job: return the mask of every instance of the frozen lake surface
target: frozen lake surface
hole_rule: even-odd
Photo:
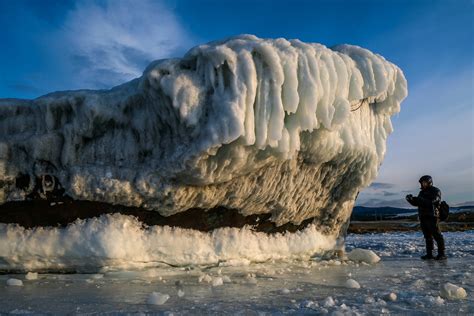
[[[191,314],[236,314],[253,315],[276,314],[317,314],[326,313],[335,315],[380,314],[384,313],[426,315],[435,313],[474,314],[473,283],[474,259],[474,231],[445,233],[449,258],[446,262],[423,261],[418,258],[424,251],[424,241],[420,233],[392,233],[357,235],[348,235],[346,249],[361,248],[374,250],[383,259],[375,264],[369,264],[318,258],[308,261],[270,262],[240,266],[188,267],[184,268],[160,267],[139,271],[99,271],[95,274],[39,274],[37,279],[27,280],[24,274],[0,275],[0,313],[32,313],[36,314],[57,313],[154,313],[170,315]],[[464,288],[468,294],[465,299],[447,299],[440,297],[440,288],[448,282]],[[7,285],[7,280],[13,278],[22,280],[23,286]]]

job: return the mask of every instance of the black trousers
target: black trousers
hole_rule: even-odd
[[[426,249],[428,254],[432,253],[434,246],[433,240],[435,240],[437,244],[438,249],[438,253],[444,254],[445,250],[445,244],[444,239],[439,227],[439,220],[437,217],[433,217],[420,217],[420,225],[425,239],[426,245]]]

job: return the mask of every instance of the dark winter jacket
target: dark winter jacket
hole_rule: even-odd
[[[418,207],[418,212],[420,217],[439,217],[438,208],[439,204],[441,201],[441,191],[437,187],[431,186],[426,189],[422,189],[419,193],[417,197],[413,197],[412,199],[408,201],[411,205]]]

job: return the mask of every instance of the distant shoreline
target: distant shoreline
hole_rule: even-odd
[[[378,233],[402,231],[421,231],[419,224],[417,208],[412,208],[408,209],[404,208],[388,207],[371,207],[355,206],[351,217],[351,221],[348,229],[348,233],[362,234],[367,233]],[[450,215],[446,222],[441,222],[440,226],[442,231],[465,231],[474,229],[474,206],[458,206],[450,208]]]
[[[421,231],[418,221],[404,219],[400,220],[393,220],[371,221],[351,221],[348,230],[348,234],[360,234],[375,233],[396,232],[400,232]],[[447,222],[441,222],[440,227],[442,232],[450,231],[461,231],[474,230],[474,221],[449,221]]]

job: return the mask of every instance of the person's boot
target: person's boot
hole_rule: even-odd
[[[445,254],[445,246],[444,239],[441,235],[441,237],[437,239],[438,250],[438,254],[435,259],[436,260],[446,260],[447,258],[447,256]]]
[[[432,255],[431,251],[430,253],[428,253],[425,255],[421,256],[422,261],[423,260],[427,260],[434,259],[436,258]]]
[[[433,247],[433,240],[425,240],[426,244],[426,255],[422,256],[421,257],[422,260],[428,260],[436,258],[432,255]]]
[[[447,259],[447,255],[446,257],[444,249],[438,249],[438,255],[433,259],[438,260],[445,260]]]

